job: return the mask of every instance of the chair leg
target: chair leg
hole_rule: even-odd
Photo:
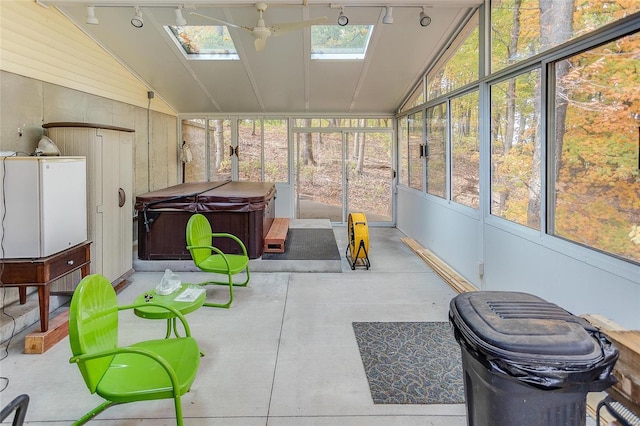
[[[246,274],[246,278],[244,282],[240,283],[235,283],[232,285],[242,287],[246,287],[250,279],[249,265],[248,267],[248,264],[245,270]]]
[[[207,302],[204,303],[203,306],[212,307],[226,308],[228,309],[231,305],[232,304],[234,295],[233,294],[233,286],[232,275],[228,275],[228,283],[225,284],[229,286],[229,298],[227,302],[222,304]],[[202,283],[199,285],[214,284],[223,284],[219,282],[204,282],[206,283]]]
[[[87,413],[78,420],[71,425],[74,426],[78,426],[83,425],[106,409],[114,405],[117,405],[118,403],[111,401],[105,401],[97,407]]]
[[[204,302],[203,306],[211,307],[228,308],[230,307],[233,301],[234,296],[233,291],[234,286],[242,287],[246,287],[250,279],[249,267],[245,268],[246,275],[246,279],[241,283],[233,283],[233,275],[228,275],[228,281],[225,282],[221,281],[208,281],[202,282],[196,285],[202,286],[207,285],[225,285],[229,286],[229,300],[225,303],[220,304],[218,303]]]
[[[177,426],[183,426],[183,419],[181,406],[181,402],[180,395],[176,394],[174,397],[174,401],[176,417],[176,422]]]

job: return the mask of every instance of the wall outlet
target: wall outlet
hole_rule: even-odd
[[[484,274],[484,262],[478,262],[478,273],[481,278]]]

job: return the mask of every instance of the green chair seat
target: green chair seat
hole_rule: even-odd
[[[106,399],[120,403],[138,400],[164,399],[173,398],[173,387],[170,379],[163,367],[152,359],[138,354],[122,353],[114,357],[109,368],[96,388],[96,393]],[[200,358],[200,352],[196,340],[188,336],[183,338],[154,340],[137,343],[129,347],[143,349],[154,353],[166,361],[175,372],[179,384],[178,393],[183,396],[190,388],[196,377],[197,370],[193,368],[193,360]]]

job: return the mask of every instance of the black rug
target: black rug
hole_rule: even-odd
[[[262,260],[339,260],[341,259],[335,238],[334,230],[327,228],[315,229],[313,228],[290,228],[285,241],[285,249],[284,253],[263,253]]]
[[[460,348],[453,335],[449,323],[445,322],[354,322],[353,326],[374,404],[457,404],[464,403],[464,389]]]

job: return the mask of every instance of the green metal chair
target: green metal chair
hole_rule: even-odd
[[[111,284],[104,276],[95,274],[84,277],[73,294],[69,312],[69,338],[72,354],[69,362],[77,364],[89,390],[103,397],[106,401],[86,414],[73,424],[82,425],[112,405],[137,401],[174,398],[177,425],[183,425],[181,402],[181,396],[189,391],[198,371],[200,359],[200,352],[196,341],[190,335],[190,329],[183,315],[173,308],[165,307],[173,312],[182,323],[187,337],[145,341],[122,347],[118,347],[118,311],[132,309],[138,305],[128,305],[118,306],[115,292]],[[145,303],[146,306],[152,305],[164,307],[158,304]]]
[[[223,281],[212,280],[199,283],[199,285],[227,285],[229,289],[229,298],[227,302],[221,304],[217,303],[205,302],[204,306],[229,308],[233,300],[233,286],[246,286],[250,279],[249,264],[249,259],[245,245],[238,237],[228,233],[213,233],[208,219],[203,214],[194,214],[189,219],[186,229],[186,236],[187,248],[190,252],[195,265],[202,271],[218,274],[226,275],[227,279]],[[213,245],[213,238],[229,238],[235,241],[241,248],[243,254],[226,254]],[[246,279],[240,283],[233,283],[233,276],[246,271]]]

